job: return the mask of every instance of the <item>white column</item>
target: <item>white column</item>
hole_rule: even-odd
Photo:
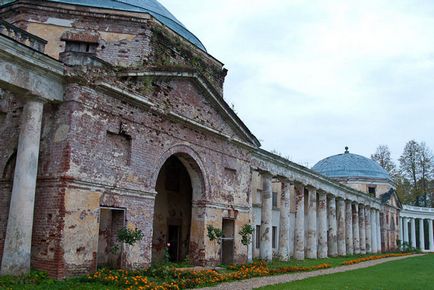
[[[411,218],[411,246],[414,248],[416,248],[416,236],[415,219],[413,218]]]
[[[372,227],[371,214],[370,207],[366,207],[365,219],[366,227],[366,253],[372,253]]]
[[[263,184],[262,199],[261,216],[260,239],[260,255],[261,259],[269,261],[273,260],[272,259],[272,175],[265,171],[262,175]]]
[[[382,252],[382,245],[381,240],[382,242],[381,235],[381,223],[380,214],[379,210],[376,210],[375,212],[377,224],[377,252],[380,253]]]
[[[406,243],[410,242],[409,241],[409,234],[408,223],[408,219],[409,218],[405,217],[403,219],[403,230],[404,228],[403,233],[404,231],[403,236],[404,234],[403,241]]]
[[[306,254],[307,258],[312,259],[316,259],[317,257],[317,200],[317,190],[309,185],[308,190],[308,219],[307,224],[308,222],[307,229],[307,249]]]
[[[366,209],[364,205],[359,204],[359,223],[360,243],[360,253],[362,254],[366,254],[366,222],[365,224]]]
[[[403,224],[402,219],[404,218],[400,217],[399,218],[399,223],[400,239],[402,245],[403,242]]]
[[[337,229],[336,208],[336,200],[334,196],[330,196],[328,202],[328,221],[329,225],[328,232],[328,256],[331,257],[336,257],[338,253],[337,248]]]
[[[304,187],[302,184],[296,183],[295,188],[296,217],[295,224],[295,233],[294,242],[295,246],[294,253],[294,258],[297,260],[304,260],[305,256],[305,228],[304,215],[305,217],[304,210]]]
[[[433,220],[429,219],[428,221],[428,225],[429,241],[429,248],[431,252],[434,252],[434,245],[433,238],[434,240],[433,233]]]
[[[4,245],[3,256],[1,267],[1,275],[18,275],[30,272],[31,245],[36,184],[37,176],[39,151],[43,108],[43,103],[39,101],[29,100],[25,105],[22,113],[19,139],[18,143],[17,156],[10,204],[8,221]],[[1,138],[7,138],[6,135]]]
[[[419,219],[419,239],[420,245],[419,243],[419,248],[423,251],[425,250],[425,246],[424,231],[424,219],[420,218],[422,219]]]
[[[353,223],[352,218],[353,214],[352,209],[352,203],[350,200],[346,200],[346,232],[346,251],[347,255],[352,255],[354,254],[353,235]]]
[[[345,203],[344,199],[338,197],[337,202],[337,217],[338,229],[337,233],[338,247],[338,255],[343,256],[347,255],[346,254],[346,250],[345,233]]]
[[[288,180],[282,178],[282,189],[280,209],[280,220],[279,243],[279,256],[282,261],[289,261],[289,239],[290,221],[289,217],[290,211],[290,184]]]
[[[376,229],[377,225],[376,220],[375,209],[373,208],[372,207],[370,212],[371,216],[371,236],[372,240],[371,241],[371,245],[372,253],[377,253],[377,231]]]
[[[354,207],[353,214],[353,237],[354,241],[353,244],[354,250],[354,254],[360,254],[360,241],[359,222],[359,207],[357,203],[356,203],[352,206]]]
[[[327,194],[324,192],[320,191],[318,194],[319,199],[318,206],[318,258],[326,258],[328,253],[327,242]]]

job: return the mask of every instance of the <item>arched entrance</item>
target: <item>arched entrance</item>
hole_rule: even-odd
[[[203,191],[203,185],[201,172],[194,160],[186,154],[173,154],[168,158],[160,169],[156,183],[156,196],[154,210],[152,252],[152,263],[162,262],[168,259],[173,262],[184,261],[187,257],[191,258],[191,247],[198,247],[195,241],[192,246],[192,240],[197,241],[197,237],[192,239],[192,228],[196,228],[194,225],[196,220],[192,217],[193,201],[198,199],[201,195]]]

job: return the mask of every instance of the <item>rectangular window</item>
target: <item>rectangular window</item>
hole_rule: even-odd
[[[273,208],[277,208],[278,204],[277,203],[277,197],[278,193],[276,192],[272,192],[272,204]]]
[[[368,193],[375,196],[376,192],[376,187],[374,186],[368,186]]]
[[[256,227],[256,231],[255,235],[256,239],[256,248],[259,249],[260,247],[260,227],[258,224]]]
[[[278,227],[274,226],[272,228],[272,247],[274,250],[277,246],[277,228]]]

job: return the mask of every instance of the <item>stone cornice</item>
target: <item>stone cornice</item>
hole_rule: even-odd
[[[15,60],[25,63],[29,65],[34,69],[42,70],[42,71],[50,73],[59,77],[63,77],[64,73],[64,65],[57,60],[47,55],[27,46],[16,41],[4,35],[0,35],[0,53],[3,55],[7,55]]]
[[[254,156],[260,160],[271,164],[274,168],[262,168],[258,167],[257,169],[269,171],[274,175],[285,176],[292,180],[301,182],[305,185],[309,185],[332,194],[336,196],[348,199],[355,202],[363,203],[377,209],[381,209],[381,202],[379,199],[369,196],[364,193],[327,178],[307,168],[262,149],[254,151]]]
[[[0,35],[0,83],[1,87],[5,88],[22,96],[34,96],[39,98],[43,101],[63,101],[63,97],[64,91],[63,87],[64,65],[56,60],[38,51],[16,41],[4,35]]]
[[[38,177],[38,182],[51,183],[55,184],[60,186],[61,185],[68,188],[74,188],[105,193],[107,192],[124,196],[140,197],[141,198],[155,199],[156,193],[155,191],[151,192],[143,190],[136,189],[123,187],[115,185],[86,180],[77,178],[67,177],[56,177],[50,178],[42,177]]]
[[[403,205],[403,208],[400,213],[400,217],[413,218],[418,218],[429,219],[434,220],[434,208],[417,207],[415,206]]]

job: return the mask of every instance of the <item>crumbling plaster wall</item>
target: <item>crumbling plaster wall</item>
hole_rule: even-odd
[[[125,266],[132,268],[143,268],[151,263],[152,227],[154,208],[155,179],[168,152],[190,154],[200,166],[204,185],[192,215],[195,248],[191,253],[195,262],[202,264],[219,263],[221,259],[212,253],[206,233],[206,225],[210,223],[220,227],[223,218],[236,218],[235,233],[250,220],[248,215],[251,151],[207,131],[169,118],[167,108],[195,121],[223,133],[243,139],[211,103],[206,101],[205,93],[192,84],[191,80],[167,79],[155,82],[158,86],[151,84],[151,91],[147,94],[135,87],[129,88],[145,97],[152,97],[157,106],[166,110],[153,111],[96,89],[94,80],[102,78],[100,74],[89,71],[76,78],[68,78],[63,104],[45,104],[41,140],[36,198],[32,245],[32,266],[49,272],[51,276],[60,278],[93,271],[96,266],[99,206],[126,208],[127,227],[142,229],[145,236],[137,245],[125,248]],[[36,3],[13,5],[2,12],[5,19],[47,40],[47,53],[57,59],[65,44],[59,40],[64,31],[72,29],[98,31],[101,39],[96,55],[115,66],[114,70],[124,68],[180,71],[193,70],[205,77],[215,91],[221,93],[226,72],[220,63],[148,17],[119,13],[115,16],[81,7],[68,11],[61,5],[44,2],[50,9],[43,9]],[[8,136],[10,141],[0,144],[0,165],[4,166],[7,156],[16,149],[21,103],[15,109],[13,105],[4,109],[7,113],[0,135]],[[4,237],[10,188],[2,180],[0,202],[3,210],[0,216],[0,238]],[[244,261],[248,250],[240,244],[240,238],[236,234],[235,261]],[[122,83],[106,77],[117,86]],[[11,103],[19,100],[13,96]]]
[[[397,205],[397,201],[395,196],[392,196],[387,202],[387,203],[383,205],[383,209],[380,214],[381,224],[381,233],[382,249],[385,251],[393,251],[398,249],[397,241],[399,240],[400,229],[399,222],[399,208]]]
[[[71,84],[67,89],[65,98],[68,103],[75,104],[72,107],[69,139],[72,148],[71,163],[67,175],[86,182],[104,184],[105,187],[115,187],[144,192],[155,192],[155,186],[152,182],[154,174],[158,174],[160,169],[158,165],[165,152],[181,144],[189,148],[198,155],[203,165],[203,176],[209,186],[199,199],[198,204],[218,204],[224,207],[248,207],[249,179],[250,181],[249,152],[235,146],[220,138],[170,120],[159,115],[150,113],[144,109],[89,88]],[[209,222],[221,223],[223,213],[220,208],[216,211],[198,206],[193,212],[192,218],[205,221],[196,223],[197,229],[192,228],[193,236],[198,237],[197,253],[192,253],[199,262],[210,261],[206,253],[199,253],[205,249],[206,238],[205,225]],[[118,129],[131,138],[130,159],[126,165],[117,161],[117,157],[112,155],[113,147],[107,147],[107,132]],[[181,86],[176,86],[176,91],[186,89]],[[147,243],[153,236],[147,236]]]

